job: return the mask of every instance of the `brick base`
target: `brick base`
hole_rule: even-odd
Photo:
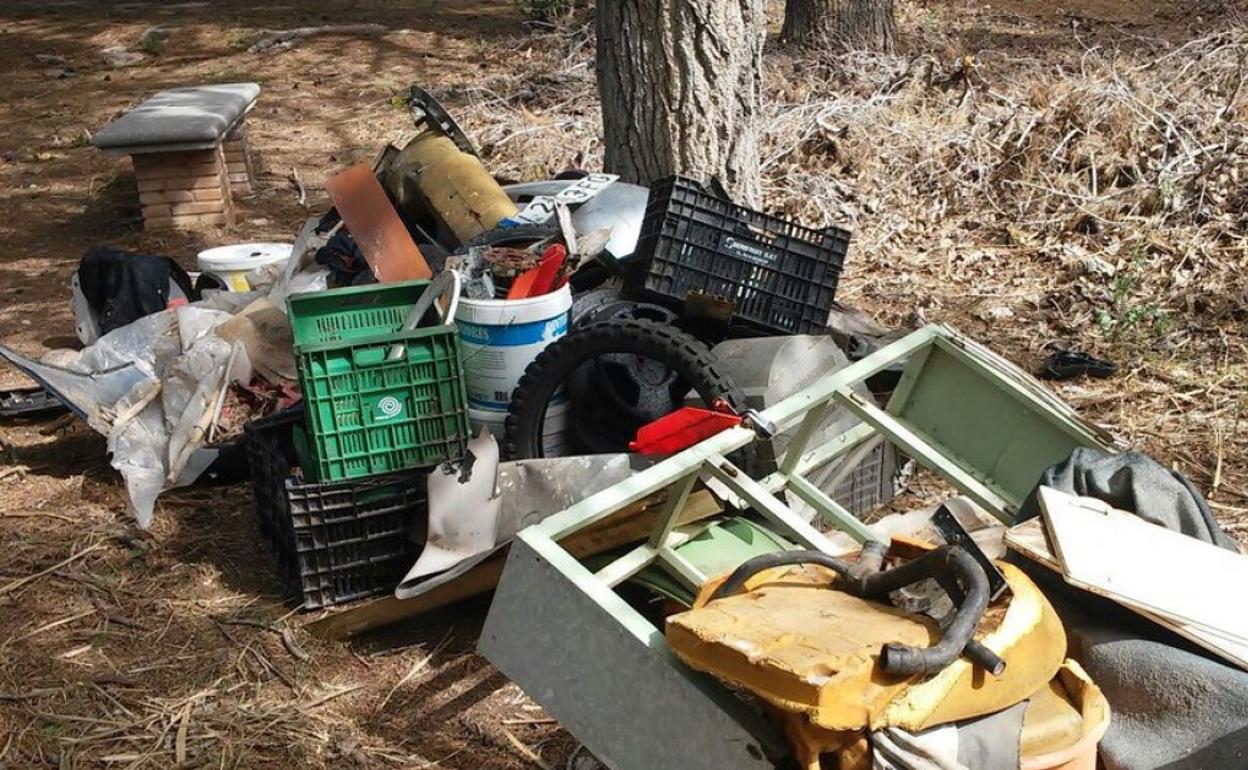
[[[206,225],[225,225],[235,223],[231,184],[223,147],[206,150],[140,154],[132,155],[145,228],[167,228]]]
[[[254,166],[248,140],[246,123],[244,119],[238,123],[226,136],[222,144],[227,171],[232,188],[237,194],[249,194],[254,190],[255,177]]]

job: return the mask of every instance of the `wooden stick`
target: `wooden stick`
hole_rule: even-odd
[[[94,544],[74,554],[62,561],[46,569],[31,575],[15,580],[4,586],[0,587],[0,595],[5,594],[55,571],[101,548],[100,544]]]
[[[7,478],[10,476],[15,475],[23,476],[32,469],[25,465],[17,465],[1,470],[0,471],[0,480]]]

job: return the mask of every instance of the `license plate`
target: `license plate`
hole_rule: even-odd
[[[561,203],[570,207],[585,203],[618,179],[618,175],[602,173],[589,175],[567,186],[554,195],[535,197],[518,213],[500,222],[501,227],[514,227],[543,224],[549,221],[556,211],[556,204]]]

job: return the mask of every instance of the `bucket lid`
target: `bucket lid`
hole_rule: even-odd
[[[199,252],[197,256],[198,268],[207,271],[249,271],[265,265],[289,259],[293,248],[292,244],[274,243],[245,243],[216,247]]]

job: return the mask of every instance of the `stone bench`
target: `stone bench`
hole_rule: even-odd
[[[256,102],[260,89],[256,83],[233,83],[169,89],[158,93],[93,135],[92,145],[107,152],[131,155],[145,228],[233,224],[234,218],[233,195],[250,193],[255,181],[246,128],[246,115]]]

